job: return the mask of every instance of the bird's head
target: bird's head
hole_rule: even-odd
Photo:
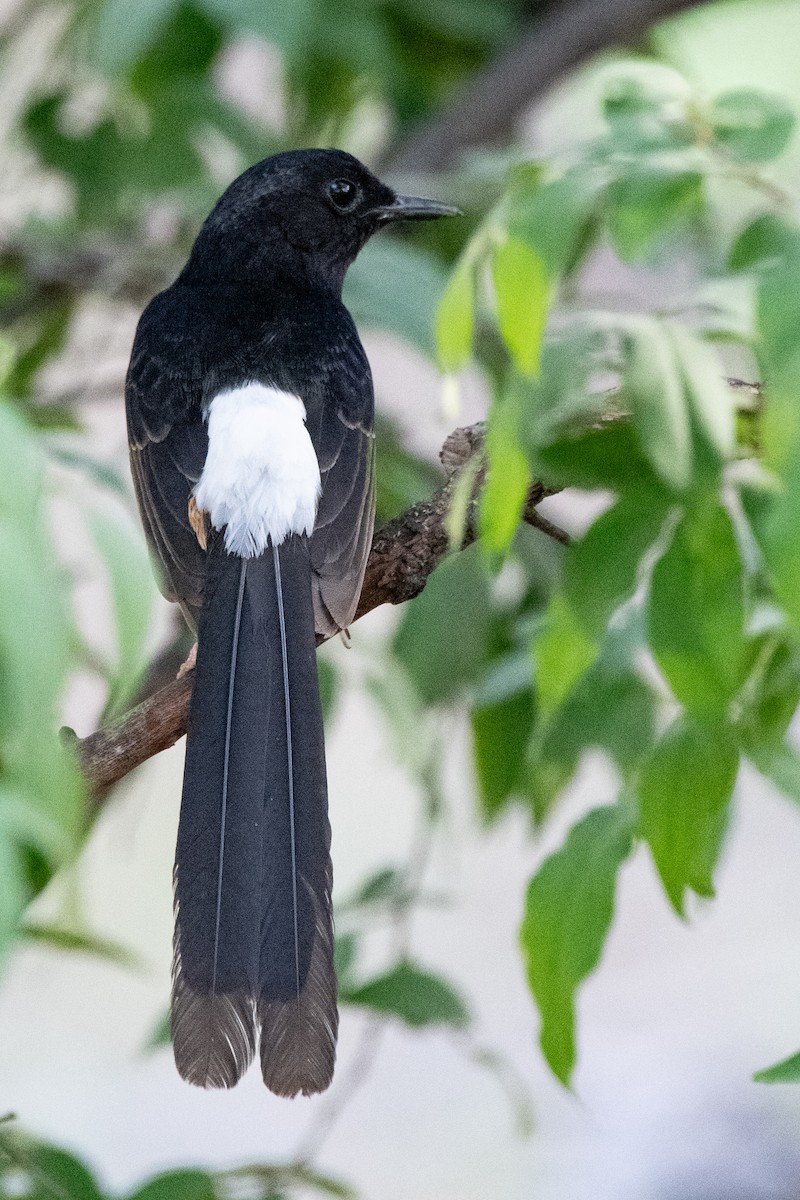
[[[398,220],[421,220],[457,214],[459,210],[434,200],[398,195],[352,155],[336,149],[310,149],[277,154],[252,166],[231,183],[207,219],[197,244],[213,241],[217,263],[228,254],[241,266],[243,255],[261,269],[283,257],[288,268],[295,270],[302,265],[304,271],[340,286],[346,270],[370,236],[383,226]]]

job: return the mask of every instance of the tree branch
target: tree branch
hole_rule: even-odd
[[[428,501],[415,505],[374,533],[356,620],[383,604],[400,604],[420,594],[432,573],[451,549],[448,519],[454,494],[468,464],[473,471],[459,549],[465,548],[476,540],[478,503],[485,476],[483,450],[486,433],[483,422],[452,431],[439,453],[447,479]],[[174,744],[185,732],[194,674],[191,670],[145,699],[118,721],[74,743],[83,773],[93,795],[99,800],[103,792],[149,758]],[[563,544],[570,542],[567,534],[538,513],[537,504],[558,490],[538,482],[531,486],[522,519]],[[763,401],[762,385],[728,378],[739,413],[757,413]],[[613,420],[625,419],[625,414],[615,413]]]
[[[462,548],[475,541],[477,505],[484,474],[482,465],[484,426],[480,424],[454,430],[439,453],[448,479],[427,502],[417,504],[375,533],[356,617],[356,620],[384,603],[401,604],[420,593],[432,572],[450,550],[447,517],[453,492],[466,464],[479,459],[466,512]],[[191,670],[137,705],[121,719],[74,743],[83,774],[93,794],[99,799],[103,792],[149,758],[174,744],[185,732],[194,674]],[[561,540],[567,535],[536,515],[536,505],[553,490],[536,483],[531,490],[523,518]]]
[[[698,6],[698,0],[579,0],[557,5],[542,17],[520,41],[514,44],[474,77],[440,112],[424,123],[387,156],[382,168],[394,174],[435,173],[453,165],[467,148],[493,143],[511,134],[518,117],[564,75],[600,51],[634,42],[654,23],[687,8]]]

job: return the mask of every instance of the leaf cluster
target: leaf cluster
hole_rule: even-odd
[[[77,769],[68,750],[55,739],[53,731],[72,658],[72,626],[62,598],[62,584],[41,512],[44,461],[30,431],[8,404],[0,400],[0,560],[5,564],[0,592],[0,864],[0,960],[4,957],[16,931],[23,908],[55,870],[70,858],[80,839],[82,815],[82,792]]]
[[[711,898],[740,760],[745,756],[797,800],[796,754],[784,737],[800,696],[798,476],[797,211],[761,170],[787,148],[795,116],[779,98],[753,91],[734,91],[704,102],[679,81],[672,92],[640,73],[613,81],[604,99],[605,132],[561,161],[512,166],[504,193],[465,246],[439,308],[437,335],[441,368],[455,373],[474,355],[487,374],[494,396],[487,434],[488,479],[481,503],[482,550],[451,565],[454,578],[471,569],[477,578],[446,597],[443,576],[405,617],[396,644],[430,703],[465,694],[471,702],[475,758],[484,812],[491,819],[511,800],[523,803],[537,822],[547,815],[590,750],[601,750],[616,768],[618,803],[591,811],[531,879],[520,936],[529,982],[541,1013],[541,1046],[554,1073],[567,1084],[575,1066],[575,994],[597,963],[612,919],[616,877],[636,844],[646,844],[672,908],[685,917],[688,894]],[[552,487],[602,491],[603,511],[565,552],[547,596],[538,595],[530,574],[514,604],[492,605],[493,579],[526,562],[517,523],[532,479]],[[624,263],[657,266],[679,237],[692,249],[699,285],[678,307],[648,314],[595,311],[581,305],[581,272],[597,247],[609,244]],[[764,402],[739,419],[736,394],[725,381],[720,346],[736,341],[764,382]],[[721,245],[717,180],[734,179],[743,196],[737,232]],[[463,614],[454,621],[458,649],[439,644],[457,593]],[[726,226],[736,226],[735,197],[729,197]]]

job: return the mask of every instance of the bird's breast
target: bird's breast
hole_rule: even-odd
[[[208,450],[203,471],[194,493],[197,506],[208,513],[212,526],[225,530],[225,545],[229,552],[245,558],[260,556],[270,543],[278,545],[293,533],[312,534],[320,492],[320,473],[317,457],[305,423],[305,407],[299,396],[259,383],[251,382],[218,393],[212,400],[207,412]]]

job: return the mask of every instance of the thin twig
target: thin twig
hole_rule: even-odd
[[[565,546],[571,544],[572,539],[568,532],[553,523],[538,510],[535,505],[531,505],[526,508],[524,515],[525,521]]]
[[[381,1044],[388,1029],[386,1018],[369,1017],[365,1022],[354,1054],[345,1071],[338,1071],[334,1090],[324,1097],[314,1121],[299,1146],[291,1166],[304,1167],[311,1165],[319,1153],[322,1146],[357,1093],[369,1077],[378,1055]]]

